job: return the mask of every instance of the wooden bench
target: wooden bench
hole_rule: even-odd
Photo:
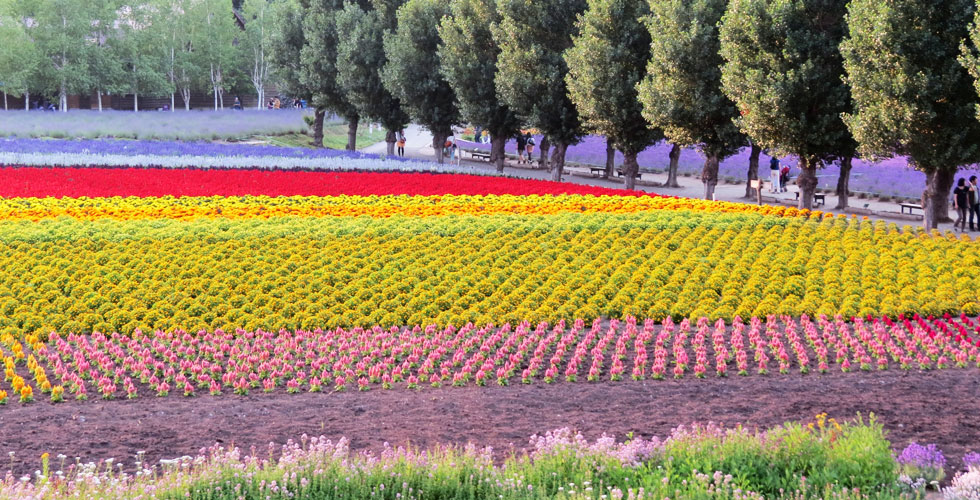
[[[605,173],[605,169],[604,167],[596,166],[590,166],[590,172],[592,176],[597,177],[602,177]]]
[[[491,153],[479,150],[473,150],[470,152],[472,159],[480,159],[490,161],[491,157]]]
[[[625,173],[623,169],[621,168],[616,168],[616,173],[618,177],[625,177]],[[635,178],[639,179],[641,176],[641,172],[637,171],[636,173],[635,171],[634,178]]]
[[[826,201],[825,198],[825,194],[815,193],[814,196],[814,206],[824,206]],[[800,196],[800,191],[795,192],[796,198],[794,199],[799,200]]]
[[[908,212],[911,216],[913,213],[913,209],[923,210],[923,206],[919,204],[909,203],[900,203],[901,211],[904,215],[906,209],[908,209]]]

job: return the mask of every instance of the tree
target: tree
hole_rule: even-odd
[[[588,7],[578,18],[571,46],[563,55],[568,68],[565,80],[569,96],[574,104],[585,127],[609,138],[624,155],[623,171],[626,189],[635,189],[635,176],[638,172],[637,154],[663,137],[662,133],[649,127],[642,115],[643,107],[638,101],[637,86],[645,71],[651,41],[649,31],[642,25],[641,18],[650,12],[645,0],[588,0]]]
[[[303,68],[301,78],[307,88],[312,89],[314,105],[345,118],[348,124],[348,150],[356,150],[356,137],[359,118],[357,109],[349,100],[338,82],[337,49],[339,42],[337,35],[335,17],[344,6],[343,0],[312,0],[303,22],[305,43],[301,52]]]
[[[0,11],[0,40],[4,40],[0,47],[0,90],[4,95],[4,110],[8,109],[7,95],[20,96],[26,94],[37,66],[37,57],[33,40],[28,36],[22,23],[13,17],[5,16]]]
[[[387,155],[393,155],[397,132],[403,129],[409,121],[409,117],[401,107],[400,102],[382,83],[380,68],[384,67],[387,60],[384,49],[383,39],[385,31],[393,29],[395,21],[394,15],[387,19],[383,14],[391,5],[381,5],[382,10],[374,9],[367,10],[349,2],[336,18],[336,26],[339,43],[337,51],[338,83],[344,91],[348,100],[356,107],[360,116],[381,124],[386,130]]]
[[[166,52],[160,49],[165,46],[167,34],[163,20],[164,11],[153,3],[142,1],[132,1],[124,4],[119,8],[118,28],[121,32],[119,38],[117,50],[126,70],[126,74],[119,83],[120,88],[134,95],[134,111],[139,111],[139,95],[171,91],[167,77],[167,67]]]
[[[270,41],[270,48],[274,55],[271,60],[270,68],[278,85],[280,92],[305,99],[312,104],[313,92],[303,81],[302,76],[304,69],[301,58],[302,50],[306,43],[303,26],[303,20],[309,7],[309,0],[283,0],[274,4],[272,30]],[[325,108],[316,108],[314,113],[313,132],[313,144],[318,147],[323,147],[323,125],[326,112]]]
[[[649,0],[651,14],[648,18],[648,26],[652,41],[650,47],[651,57],[647,70],[647,76],[639,86],[644,115],[652,125],[662,129],[671,142],[685,146],[696,146],[705,157],[702,178],[705,199],[713,199],[718,179],[719,163],[736,152],[745,144],[745,138],[733,121],[738,115],[734,102],[721,90],[721,67],[724,61],[719,54],[720,44],[718,26],[728,4],[728,0]]]
[[[257,95],[257,109],[264,109],[265,99],[265,89],[268,82],[272,54],[269,49],[272,33],[273,7],[268,0],[245,0],[242,6],[242,14],[245,21],[245,28],[243,40],[245,49],[250,56],[251,68],[249,74],[251,83]]]
[[[84,42],[91,33],[92,22],[86,2],[79,2],[75,0],[12,0],[9,6],[13,15],[21,21],[29,38],[33,41],[39,61],[31,86],[59,96],[59,109],[66,113],[68,109],[67,96],[71,93],[78,93],[88,89],[88,55],[89,45]]]
[[[224,109],[224,93],[236,76],[234,74],[239,54],[235,43],[238,32],[230,2],[223,0],[197,0],[193,5],[192,18],[198,25],[194,30],[195,37],[192,42],[195,63],[204,76],[201,80],[208,85],[214,98],[214,109]]]
[[[799,208],[811,209],[817,183],[816,170],[824,163],[840,157],[853,155],[855,144],[840,115],[851,110],[850,93],[842,78],[844,71],[839,47],[846,30],[845,20],[846,0],[733,0],[724,16],[720,30],[721,53],[726,61],[722,68],[723,90],[736,103],[741,115],[737,121],[740,128],[753,142],[780,155],[792,154],[798,157],[801,172],[797,181],[800,191]]]
[[[442,73],[457,97],[461,116],[466,121],[488,130],[491,138],[491,156],[496,163],[497,172],[504,171],[505,149],[506,142],[519,131],[520,123],[516,116],[497,96],[493,83],[497,70],[497,64],[500,48],[493,39],[491,27],[501,20],[496,7],[496,0],[457,0],[451,4],[452,15],[443,18],[440,28],[441,44],[439,50]]]
[[[540,130],[553,148],[551,166],[554,180],[561,180],[567,148],[581,139],[583,131],[577,109],[569,97],[565,78],[568,71],[563,52],[572,46],[572,37],[577,32],[576,16],[586,9],[586,0],[500,0],[497,7],[502,20],[493,30],[495,40],[501,48],[495,82],[499,97],[526,122]]]
[[[861,153],[872,158],[905,155],[912,166],[926,174],[926,185],[922,197],[925,229],[934,229],[940,221],[948,218],[948,198],[956,172],[960,167],[980,161],[980,125],[974,115],[978,101],[969,73],[957,60],[961,43],[969,34],[968,26],[975,7],[973,0],[952,0],[944,2],[901,0],[884,3],[854,0],[848,10],[849,33],[841,48],[856,109],[844,119],[859,143]]]
[[[121,0],[93,0],[89,3],[90,15],[92,22],[92,30],[89,39],[88,62],[90,91],[95,92],[97,100],[96,106],[99,111],[103,110],[102,96],[107,93],[116,93],[124,91],[125,81],[128,75],[123,63],[120,48],[122,42],[121,31],[117,26],[119,19],[119,11],[122,4]]]
[[[410,0],[398,9],[397,29],[384,35],[384,49],[387,59],[381,74],[383,85],[399,99],[402,107],[415,122],[429,129],[433,136],[433,146],[437,162],[443,163],[443,144],[452,133],[452,127],[461,121],[454,91],[440,71],[441,63],[438,51],[440,40],[438,27],[443,17],[451,15],[449,0]]]
[[[161,18],[167,28],[165,44],[165,57],[167,61],[167,77],[170,83],[171,97],[170,109],[174,113],[176,103],[175,94],[180,93],[185,109],[189,111],[192,86],[197,78],[198,69],[194,61],[194,43],[196,36],[194,30],[199,28],[198,24],[193,22],[190,2],[193,0],[167,0],[162,7]]]

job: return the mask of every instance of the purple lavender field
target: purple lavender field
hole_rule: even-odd
[[[88,139],[75,140],[24,138],[0,138],[0,152],[7,153],[120,155],[127,156],[185,156],[319,158],[345,157],[352,158],[378,158],[378,155],[325,148],[316,149],[235,143],[218,143],[202,141],[160,141],[138,140]],[[404,158],[391,157],[392,160],[406,161]]]
[[[925,175],[908,166],[905,158],[894,158],[877,163],[856,159],[853,163],[850,182],[851,191],[857,193],[870,193],[882,196],[919,199],[925,186]],[[569,148],[566,158],[568,162],[598,165],[605,165],[606,143],[602,136],[588,136],[580,143]],[[642,172],[662,172],[667,169],[669,161],[668,155],[671,147],[668,143],[662,142],[648,148],[637,157]],[[721,162],[719,175],[722,179],[741,181],[747,178],[749,148],[745,149]],[[682,151],[678,169],[681,174],[699,174],[702,168],[704,157],[692,147]],[[840,171],[838,164],[830,164],[818,171],[818,188],[828,190],[835,189]],[[465,148],[489,149],[490,145],[462,140],[458,143]],[[760,157],[760,169],[764,177],[768,175],[769,156],[763,153]],[[975,168],[960,170],[957,177],[980,176],[980,169]],[[795,178],[797,159],[789,157],[781,160],[792,167]],[[510,140],[506,148],[507,152],[516,154],[516,141]],[[623,162],[622,153],[616,152],[617,166]],[[540,144],[540,136],[535,139]]]

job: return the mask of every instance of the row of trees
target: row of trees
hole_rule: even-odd
[[[923,198],[927,229],[947,216],[949,191],[957,168],[980,161],[980,123],[977,119],[980,31],[972,21],[977,5],[968,0],[612,0],[287,0],[274,37],[278,53],[300,55],[280,59],[279,73],[293,93],[311,98],[322,114],[328,110],[349,119],[353,130],[359,118],[380,122],[388,129],[389,150],[393,149],[394,133],[411,120],[432,130],[437,158],[441,161],[441,145],[453,126],[464,121],[490,130],[497,168],[503,170],[503,143],[523,126],[534,126],[544,135],[543,156],[551,148],[550,164],[555,180],[561,180],[566,148],[589,133],[601,133],[623,154],[627,187],[632,189],[637,153],[664,138],[674,144],[673,164],[681,147],[696,146],[706,158],[702,176],[705,198],[713,197],[720,162],[744,147],[752,147],[747,180],[757,179],[759,152],[799,157],[800,208],[811,208],[819,168],[830,162],[840,162],[839,208],[846,207],[850,166],[855,156],[873,159],[902,154],[929,179]]]
[[[226,90],[250,87],[258,95],[259,107],[265,102],[264,90],[270,79],[270,67],[273,56],[268,47],[272,36],[274,2],[266,0],[246,0],[238,14],[246,22],[244,31],[237,24],[231,0],[0,0],[0,91],[15,96],[26,95],[25,107],[29,104],[31,92],[59,98],[59,109],[67,111],[67,95],[72,94],[94,94],[101,111],[103,94],[133,94],[134,108],[139,110],[139,96],[170,94],[173,109],[178,94],[188,108],[192,90],[205,90],[214,97],[215,109],[223,107]]]

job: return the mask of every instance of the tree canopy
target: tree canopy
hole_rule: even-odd
[[[651,12],[647,23],[651,37],[651,55],[646,78],[639,84],[640,100],[643,104],[643,115],[653,126],[663,129],[666,136],[673,143],[697,147],[706,158],[702,174],[706,199],[712,199],[718,179],[719,162],[745,146],[746,139],[734,122],[738,115],[736,105],[721,89],[721,66],[725,63],[720,54],[718,26],[727,8],[728,0],[649,0]]]
[[[587,0],[500,0],[497,5],[501,20],[493,29],[494,38],[501,48],[495,81],[499,97],[524,121],[540,130],[554,146],[551,165],[554,180],[561,180],[567,146],[578,142],[584,133],[578,110],[569,97],[566,82],[568,67],[563,53],[572,46],[572,38],[577,31],[576,17],[587,8]]]
[[[451,14],[449,0],[410,0],[398,9],[396,30],[384,34],[384,49],[387,60],[382,70],[382,81],[387,89],[400,100],[401,106],[415,122],[429,129],[433,135],[433,145],[437,162],[442,162],[442,146],[448,136],[452,134],[452,127],[461,121],[453,90],[441,72],[441,63],[438,51],[440,40],[438,27],[443,17]]]
[[[650,127],[642,117],[643,108],[638,98],[637,87],[645,72],[651,40],[649,32],[640,20],[650,12],[646,0],[588,0],[587,10],[579,16],[572,46],[564,55],[569,69],[565,79],[571,99],[575,105],[586,128],[610,137],[616,148],[623,152],[625,160],[623,165],[626,188],[633,189],[638,171],[637,154],[664,137],[661,132]]]
[[[935,228],[938,222],[947,217],[949,193],[957,168],[980,161],[980,125],[975,116],[978,99],[967,71],[956,59],[962,42],[968,35],[968,27],[976,6],[972,0],[953,0],[941,2],[922,0],[900,0],[884,3],[865,0],[853,0],[848,11],[849,34],[842,47],[847,77],[855,103],[855,110],[845,118],[864,155],[877,158],[906,154],[911,164],[927,175],[927,185],[923,195],[925,229]]]
[[[494,0],[457,0],[451,3],[451,15],[444,17],[440,26],[440,39],[439,55],[443,75],[456,96],[462,119],[488,130],[491,136],[491,151],[498,171],[502,172],[504,167],[504,148],[506,141],[519,131],[520,121],[507,105],[497,97],[494,81],[496,75],[500,48],[493,38],[491,26],[501,21]]]

